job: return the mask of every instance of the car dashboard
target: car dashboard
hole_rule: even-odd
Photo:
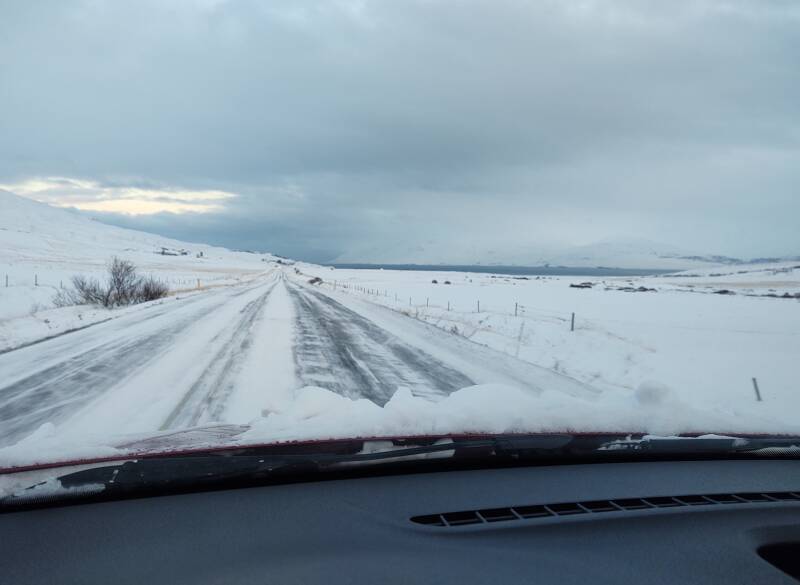
[[[138,584],[387,583],[603,583],[614,584],[721,583],[798,584],[800,558],[800,463],[790,460],[714,460],[550,465],[377,476],[253,487],[0,513],[0,581],[11,584]]]

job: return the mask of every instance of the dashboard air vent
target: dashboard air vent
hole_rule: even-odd
[[[752,504],[773,502],[800,501],[800,492],[790,492],[740,493],[651,497],[557,503],[542,505],[529,505],[440,513],[412,517],[411,521],[418,524],[442,527],[454,527],[473,524],[485,524],[498,522],[535,519],[573,515],[680,507],[737,504]]]

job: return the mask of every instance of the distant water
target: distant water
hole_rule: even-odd
[[[632,269],[601,267],[531,266],[454,265],[398,264],[337,263],[327,265],[335,268],[350,269],[378,269],[395,270],[463,272],[499,274],[516,276],[521,275],[580,276],[594,277],[615,276],[643,276],[665,274],[675,272],[677,270],[651,269]]]

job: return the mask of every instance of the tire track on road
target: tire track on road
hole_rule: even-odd
[[[205,369],[162,425],[161,430],[190,427],[205,423],[221,421],[227,400],[234,391],[238,371],[252,343],[252,333],[266,303],[277,283],[273,283],[263,294],[246,305],[240,312],[240,317],[230,333],[228,338],[216,353]],[[215,340],[223,335],[219,334]]]
[[[365,398],[383,406],[400,386],[408,387],[415,395],[436,398],[473,384],[471,379],[425,352],[406,343],[361,315],[345,307],[328,296],[302,286],[287,282],[287,288],[295,305],[297,324],[295,351],[297,375],[303,384],[323,387],[353,399]]]

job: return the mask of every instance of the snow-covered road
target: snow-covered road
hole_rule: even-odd
[[[382,406],[399,387],[407,387],[416,395],[437,400],[460,388],[489,381],[511,381],[539,392],[545,386],[579,394],[592,394],[588,388],[567,378],[505,356],[396,314],[374,314],[379,308],[348,306],[347,300],[319,290],[277,270],[249,283],[163,301],[88,328],[0,355],[0,446],[13,444],[46,423],[54,424],[62,434],[145,432],[189,427],[214,422],[246,423],[266,411],[280,410],[301,386],[321,386],[351,398],[366,398]]]
[[[223,369],[230,369],[232,359],[225,360],[225,350],[234,358],[236,344],[244,344],[242,331],[252,320],[274,285],[261,283],[254,286],[234,287],[177,300],[170,300],[95,326],[0,355],[0,370],[3,374],[0,391],[0,443],[12,443],[47,422],[58,424],[65,422],[100,397],[125,384],[135,374],[149,367],[157,367],[156,362],[180,348],[189,336],[193,335],[202,321],[213,320],[219,324],[220,330],[209,341],[220,348],[217,354],[209,361],[203,373],[182,397],[180,410],[171,412],[165,422],[198,421],[204,408],[211,410],[218,408],[221,400],[218,394],[203,391],[202,384],[213,378],[220,382],[220,373],[213,370],[222,362]],[[240,316],[233,327],[225,326],[218,317],[221,311],[227,314],[239,312]],[[133,413],[120,412],[119,426],[124,427],[125,420]],[[163,388],[164,393],[176,393],[170,388]]]

